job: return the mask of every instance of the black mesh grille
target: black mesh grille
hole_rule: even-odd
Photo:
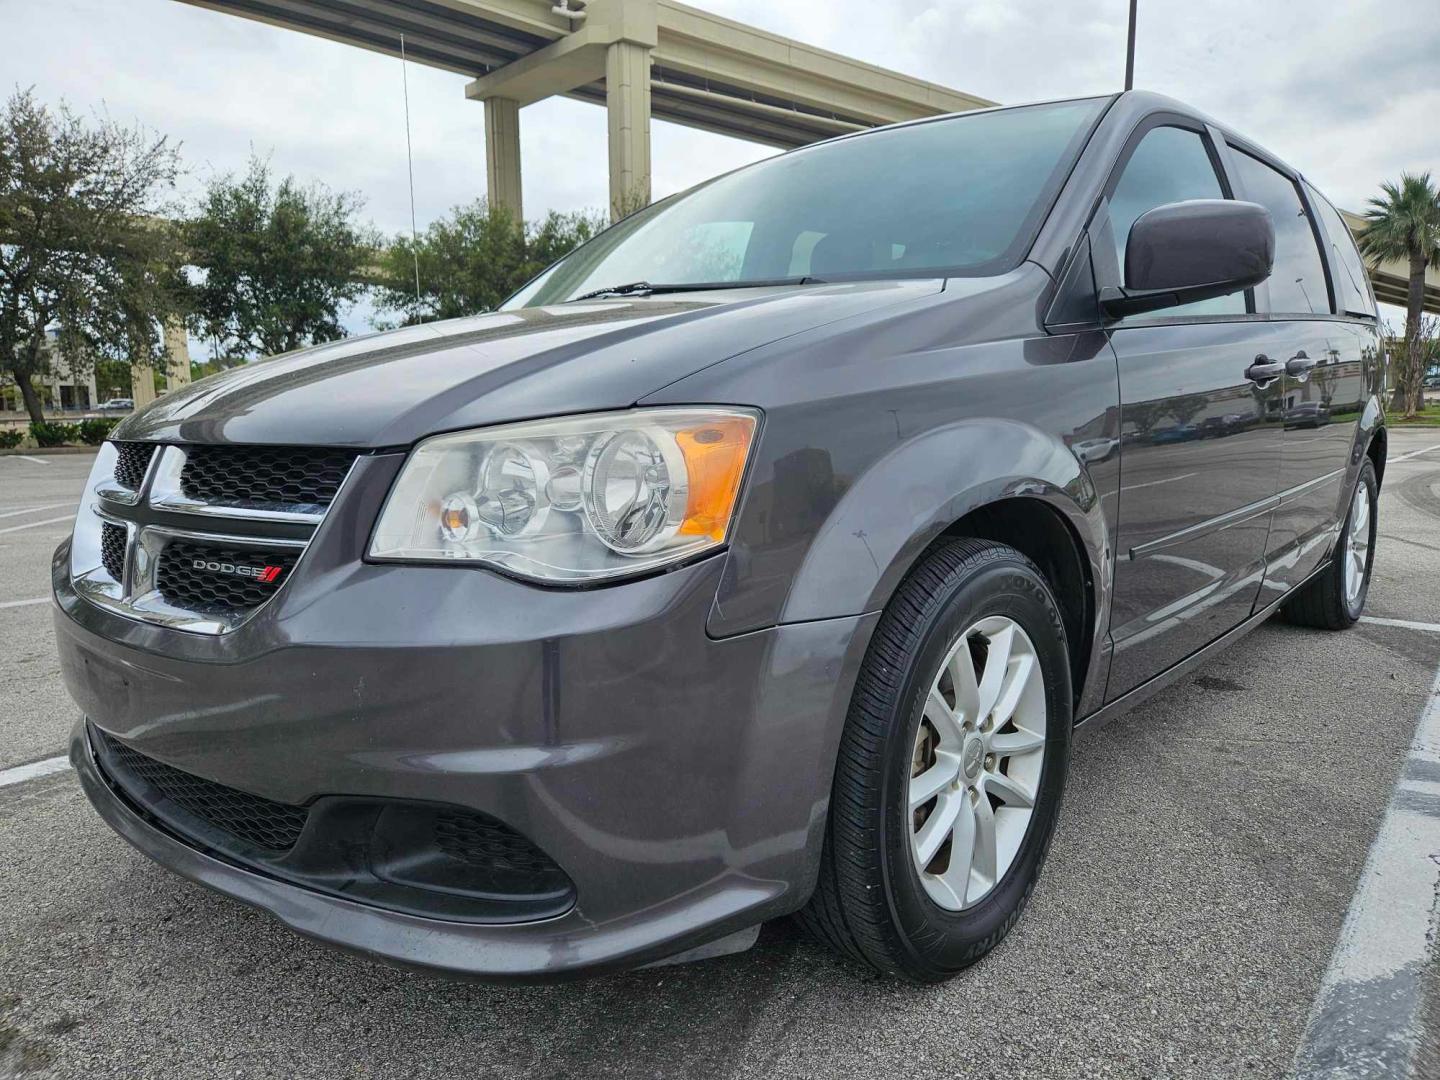
[[[268,800],[189,774],[141,754],[97,730],[109,758],[120,774],[114,777],[123,787],[128,778],[140,779],[193,817],[252,846],[275,852],[283,852],[295,847],[309,815],[306,809]]]
[[[480,813],[442,812],[435,818],[435,845],[444,853],[454,859],[485,870],[536,876],[541,878],[554,874],[563,882],[564,876],[557,865],[530,841],[501,822]],[[550,882],[537,882],[537,889],[550,886]]]
[[[155,578],[156,587],[167,603],[189,611],[223,613],[248,611],[264,603],[287,578],[298,557],[296,552],[258,549],[244,550],[177,540],[169,543],[161,552]]]
[[[122,582],[125,562],[127,541],[127,531],[124,526],[106,521],[101,524],[101,558],[103,566],[112,579],[117,582]]]
[[[141,487],[148,467],[157,447],[152,443],[130,442],[116,442],[117,458],[114,477],[116,483],[131,490],[137,490]]]
[[[251,509],[282,508],[328,508],[357,454],[350,451],[298,447],[190,446],[181,476],[181,491],[187,498],[206,503]]]

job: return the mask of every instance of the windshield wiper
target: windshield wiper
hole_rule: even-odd
[[[596,298],[675,293],[695,291],[713,291],[731,289],[825,283],[823,278],[808,276],[763,280],[750,280],[719,282],[656,284],[640,281],[597,289],[571,298],[563,302],[570,303]]]
[[[572,302],[609,296],[621,296],[652,292],[654,288],[650,283],[643,281],[638,281],[631,283],[601,288],[571,298],[565,302]]]

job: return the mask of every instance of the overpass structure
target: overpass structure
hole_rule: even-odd
[[[519,110],[549,96],[566,96],[607,109],[610,210],[616,218],[650,202],[650,119],[654,117],[783,149],[878,125],[989,106],[995,102],[829,52],[670,0],[182,0],[187,3],[395,56],[403,50],[410,61],[468,76],[465,97],[484,103],[488,201],[523,219]],[[1378,299],[1405,306],[1409,267],[1389,261],[1371,270]],[[1427,274],[1425,307],[1440,315],[1440,265]],[[1364,232],[1364,219],[1348,212],[1344,217],[1355,233]]]
[[[399,57],[402,34],[408,60],[469,76],[465,97],[484,103],[489,202],[521,217],[520,108],[558,94],[606,107],[608,116],[611,215],[620,216],[650,201],[650,117],[786,149],[872,126],[993,105],[988,100],[871,65],[667,0],[187,0],[192,3]]]

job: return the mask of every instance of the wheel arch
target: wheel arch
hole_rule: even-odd
[[[1054,593],[1066,630],[1066,643],[1071,663],[1071,682],[1077,707],[1093,651],[1096,623],[1096,581],[1081,538],[1072,521],[1045,500],[1028,496],[1013,496],[979,506],[945,529],[941,538],[968,537],[994,541],[1015,548],[1037,565]]]
[[[1063,609],[1072,661],[1072,684],[1077,701],[1098,676],[1097,644],[1108,609],[1111,541],[1092,470],[1061,439],[1015,420],[975,419],[941,427],[899,445],[856,478],[815,537],[787,596],[782,622],[882,610],[903,581],[936,543],[960,535],[1009,543],[1041,566]]]
[[[1375,469],[1377,490],[1382,486],[1388,452],[1388,433],[1384,425],[1380,424],[1375,427],[1366,449],[1366,453],[1369,457]]]

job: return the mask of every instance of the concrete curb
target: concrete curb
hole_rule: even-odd
[[[1440,885],[1440,674],[1437,670],[1400,777],[1370,852],[1294,1061],[1295,1080],[1363,1080],[1381,1076],[1399,1078],[1434,1074],[1415,1059],[1424,1038],[1425,978],[1437,924],[1437,889]]]

